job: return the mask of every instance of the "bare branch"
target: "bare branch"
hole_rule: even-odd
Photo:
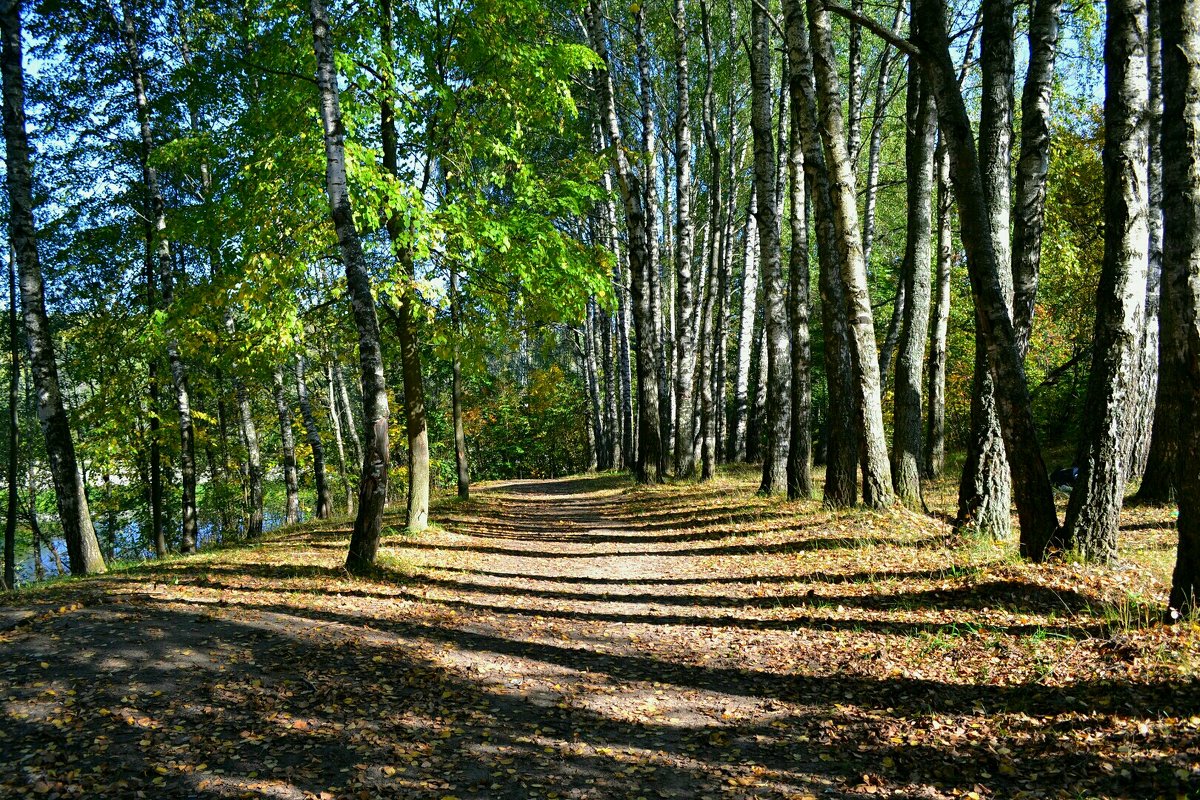
[[[904,53],[917,58],[922,58],[923,54],[918,47],[909,40],[897,34],[892,30],[869,17],[842,6],[829,2],[823,2],[825,9],[867,29],[883,40]]]

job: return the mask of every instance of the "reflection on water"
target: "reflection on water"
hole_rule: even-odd
[[[130,514],[124,524],[110,534],[97,519],[97,533],[103,549],[108,550],[108,541],[112,542],[112,555],[121,560],[149,559],[154,557],[153,545],[148,536],[143,534],[144,521],[135,518]],[[215,519],[206,520],[202,514],[198,530],[198,547],[240,540],[244,531],[244,521],[238,521],[234,530],[222,533],[220,521]],[[68,563],[66,545],[61,536],[54,536],[42,541],[41,552],[41,564],[44,574],[49,577],[58,575],[55,552],[66,570]],[[29,583],[36,579],[37,557],[30,547],[26,552],[18,552],[16,575],[18,583]],[[282,527],[285,518],[283,514],[264,510],[263,532]],[[174,549],[178,546],[179,534],[177,530],[173,536],[168,533],[168,546]],[[300,521],[306,521],[310,516],[301,510]]]

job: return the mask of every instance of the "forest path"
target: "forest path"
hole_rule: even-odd
[[[619,475],[497,483],[435,510],[442,529],[414,536],[388,529],[376,575],[353,579],[340,568],[349,535],[345,522],[308,525],[273,535],[257,546],[216,551],[52,588],[37,595],[39,615],[0,636],[0,751],[0,796],[85,794],[90,797],[466,798],[729,798],[1041,796],[1060,787],[1097,796],[1172,796],[1196,785],[1200,692],[1177,664],[1200,657],[1195,639],[1164,633],[1152,642],[1108,636],[1095,576],[1010,565],[1001,554],[948,540],[940,523],[907,512],[834,514],[811,502],[787,504],[755,496],[750,475],[704,484],[638,488]],[[1164,665],[1146,653],[1174,652]]]

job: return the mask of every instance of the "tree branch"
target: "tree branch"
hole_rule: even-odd
[[[918,47],[909,40],[897,34],[888,28],[869,17],[832,2],[823,2],[825,9],[867,29],[881,39],[904,53],[917,58],[923,58],[923,54]]]

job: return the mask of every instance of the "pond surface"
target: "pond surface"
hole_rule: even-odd
[[[130,517],[112,536],[116,558],[124,560],[151,559],[155,555],[148,536],[143,534],[144,521]],[[67,551],[65,541],[61,536],[54,535],[41,543],[41,566],[45,576],[51,577],[59,575],[55,552],[65,571],[68,565]],[[19,585],[36,581],[37,556],[31,546],[17,552],[16,577]],[[222,539],[220,520],[202,518],[198,530],[198,548],[221,543]],[[284,514],[272,511],[264,511],[263,531],[268,532],[284,525]],[[223,538],[234,540],[240,538],[244,529],[242,520],[236,522],[236,530]],[[177,546],[179,535],[177,531],[168,535],[168,546]],[[108,534],[97,520],[97,533],[103,542]],[[300,522],[307,520],[310,515],[300,511]],[[47,534],[49,525],[43,524],[43,535]]]

